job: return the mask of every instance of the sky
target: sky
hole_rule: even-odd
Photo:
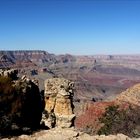
[[[51,53],[60,54],[70,53],[69,54],[81,55],[104,54],[140,54],[140,0],[0,0],[0,50],[45,50]]]

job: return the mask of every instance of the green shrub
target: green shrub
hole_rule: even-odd
[[[110,107],[106,108],[106,112],[104,114],[99,120],[103,125],[98,132],[99,135],[103,134],[107,135],[112,134],[122,133],[130,137],[139,137],[140,135],[140,107],[129,104],[128,108],[124,110],[124,109],[120,109],[119,106],[108,106]],[[120,107],[122,108],[124,106]]]
[[[99,135],[103,134],[108,135],[110,134],[115,132],[115,131],[113,132],[114,128],[115,125],[116,127],[120,125],[123,121],[125,119],[126,113],[124,110],[119,111],[118,108],[119,110],[119,106],[115,105],[117,106],[114,105],[112,106],[107,107],[105,113],[102,118],[99,119],[101,123],[105,124],[103,126],[98,132]]]

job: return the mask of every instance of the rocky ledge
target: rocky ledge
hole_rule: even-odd
[[[54,129],[39,131],[41,132],[37,132],[32,135],[28,136],[30,135],[22,135],[18,137],[9,138],[5,138],[1,140],[135,140],[137,139],[132,139],[127,136],[123,135],[124,134],[110,135],[109,136],[101,135],[91,136],[85,133],[79,132],[75,130],[72,128],[63,128],[65,129],[59,128],[52,128]]]

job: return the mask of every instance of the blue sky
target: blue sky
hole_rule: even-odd
[[[140,54],[140,0],[0,0],[0,50],[45,50],[52,53],[61,54],[63,53],[80,54]]]

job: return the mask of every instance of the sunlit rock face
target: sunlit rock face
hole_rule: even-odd
[[[61,78],[52,78],[54,79],[49,79],[45,81],[45,112],[44,116],[45,124],[46,125],[51,128],[52,127],[56,127],[54,126],[61,127],[70,127],[73,125],[73,121],[75,116],[73,112],[73,108],[74,108],[72,101],[73,103],[74,87],[74,83],[68,80]]]
[[[117,96],[116,100],[121,103],[124,102],[125,102],[138,106],[140,106],[140,83],[135,85],[134,86],[129,88],[125,91],[121,93],[121,94]]]

